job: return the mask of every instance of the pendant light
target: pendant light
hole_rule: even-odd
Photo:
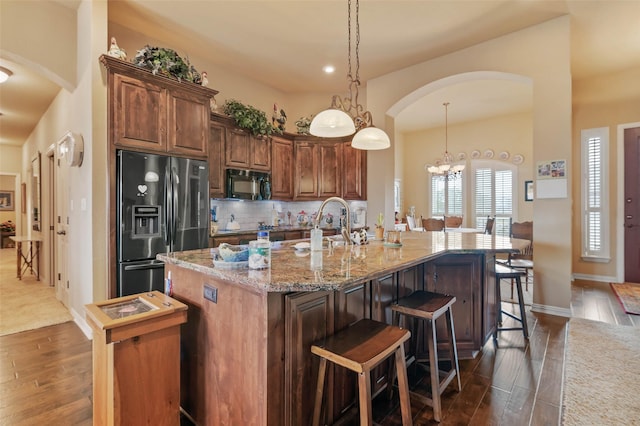
[[[383,131],[374,127],[371,113],[358,103],[358,93],[360,84],[359,73],[359,44],[360,40],[359,21],[359,0],[355,0],[355,21],[356,25],[355,46],[355,78],[352,71],[351,56],[352,47],[351,24],[351,17],[352,1],[348,0],[348,64],[349,96],[343,100],[338,95],[333,95],[331,107],[315,116],[310,125],[310,133],[315,136],[324,137],[343,137],[356,133],[352,141],[352,146],[357,149],[370,150],[378,150],[390,147],[390,140],[387,134]]]
[[[448,151],[448,110],[449,102],[442,103],[445,108],[445,152],[441,161],[440,159],[435,166],[425,165],[425,170],[434,175],[442,176],[447,179],[452,180],[458,177],[465,167],[463,164],[454,165],[452,164],[454,160],[452,155]]]

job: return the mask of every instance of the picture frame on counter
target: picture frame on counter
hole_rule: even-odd
[[[533,181],[528,179],[525,183],[524,193],[525,195],[524,199],[526,202],[531,201],[533,201],[534,197],[534,192]]]

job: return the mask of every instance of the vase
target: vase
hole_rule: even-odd
[[[384,236],[384,228],[380,227],[376,227],[375,230],[375,236],[376,240],[383,240]]]

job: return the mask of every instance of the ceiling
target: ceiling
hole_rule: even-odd
[[[109,0],[109,18],[111,22],[154,37],[184,55],[204,57],[219,66],[269,85],[286,93],[344,93],[347,88],[347,2],[343,0],[245,0],[173,1],[151,0]],[[640,0],[360,0],[360,78],[364,85],[367,80],[567,14],[571,17],[571,60],[572,78],[579,79],[640,66],[640,33],[636,19],[640,14]],[[404,131],[443,125],[444,120],[444,101],[450,102],[449,123],[530,110],[532,89],[514,82],[486,81],[479,85],[469,82],[445,88],[430,94],[402,112],[396,121],[396,128]],[[28,136],[58,89],[37,75],[0,58],[0,64],[14,70],[14,76],[0,88],[1,142],[21,145]],[[332,75],[323,74],[322,66],[333,64],[337,71]],[[58,0],[66,7],[77,8],[79,0]],[[215,76],[210,76],[211,85],[215,88]],[[351,20],[355,32],[355,12]]]

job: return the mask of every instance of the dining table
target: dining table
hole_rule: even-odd
[[[39,256],[42,239],[41,237],[29,236],[11,236],[10,239],[16,243],[17,261],[17,277],[20,281],[28,270],[39,282]],[[23,243],[27,243],[28,247],[24,252],[23,250]],[[35,269],[34,266],[34,261],[35,263]]]

